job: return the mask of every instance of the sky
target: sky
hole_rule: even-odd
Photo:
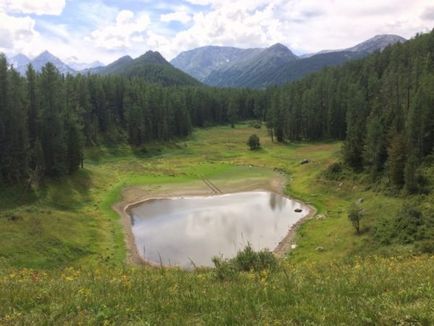
[[[136,57],[150,50],[158,51],[169,60],[183,51],[206,45],[221,45],[245,48],[256,47],[266,47],[279,42],[287,46],[296,54],[312,53],[322,50],[348,48],[378,34],[396,34],[410,39],[417,33],[430,31],[434,26],[434,0],[177,0],[24,0],[0,0],[0,51],[10,55],[22,53],[32,58],[46,49],[66,62],[89,63],[98,60],[106,64],[126,54]]]

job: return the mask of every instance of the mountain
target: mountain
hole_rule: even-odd
[[[372,38],[357,45],[353,47],[346,49],[348,51],[355,52],[359,52],[372,53],[377,51],[381,51],[388,46],[398,43],[402,43],[406,41],[406,39],[400,36],[391,34],[384,34],[382,35],[377,35]]]
[[[13,65],[16,70],[21,74],[24,74],[27,68],[27,66],[30,62],[30,59],[26,56],[22,54],[18,54],[8,59],[9,64]]]
[[[338,51],[340,52],[327,52],[314,55],[310,57],[304,58],[283,66],[269,75],[272,77],[267,80],[267,86],[281,85],[288,82],[298,80],[304,77],[305,75],[316,72],[326,67],[341,65],[351,60],[361,59],[368,54],[365,52]]]
[[[334,53],[348,51],[353,52],[357,52],[372,53],[377,51],[381,51],[388,46],[398,43],[402,43],[406,41],[406,39],[400,36],[392,34],[380,34],[382,35],[377,35],[367,40],[352,47],[344,49],[338,50],[324,50],[314,53],[305,54],[300,56],[300,58],[304,58],[311,57],[318,54]]]
[[[376,36],[350,48],[341,50],[324,50],[317,53],[304,55],[297,57],[286,47],[279,43],[265,49],[242,49],[222,47],[203,47],[183,52],[171,62],[184,71],[198,78],[208,85],[222,87],[241,87],[262,88],[274,85],[278,85],[301,78],[305,75],[320,70],[325,67],[340,65],[348,61],[358,59],[376,51],[381,51],[387,46],[407,41],[400,36],[387,34]]]
[[[72,74],[74,75],[78,72],[72,68],[68,65],[63,62],[48,51],[44,51],[32,60],[26,56],[22,54],[18,54],[12,57],[8,58],[9,64],[13,65],[16,70],[22,75],[26,74],[28,64],[32,64],[33,68],[37,71],[40,72],[45,65],[50,62],[58,69],[60,73],[67,74]]]
[[[198,81],[189,75],[171,65],[167,60],[163,58],[159,52],[149,51],[134,60],[130,56],[125,56],[106,66],[91,70],[91,73],[95,73],[103,75],[110,75],[110,74],[141,78],[147,81],[147,82],[160,84],[165,86],[180,85],[200,85],[199,81]]]
[[[203,82],[207,76],[213,71],[239,60],[260,53],[263,49],[242,49],[233,47],[213,46],[206,46],[187,51],[181,53],[171,61],[171,64],[177,68],[189,74],[199,80]]]
[[[85,70],[85,72],[93,73],[98,74],[104,74],[106,75],[111,74],[115,74],[122,70],[123,69],[129,64],[134,61],[133,60],[129,55],[126,55],[105,66],[100,66]]]
[[[75,75],[76,71],[63,62],[48,51],[44,51],[39,55],[31,61],[31,63],[34,69],[39,72],[41,71],[43,66],[44,66],[49,62],[53,64],[59,71],[60,73],[65,74],[70,74]]]
[[[100,62],[101,61],[96,61],[89,63],[85,63],[77,61],[72,61],[67,63],[69,67],[75,70],[76,71],[81,71],[105,66],[104,63]]]
[[[298,60],[298,59],[288,48],[281,44],[278,43],[268,48],[263,49],[258,53],[242,59],[239,59],[228,65],[212,72],[204,81],[206,84],[214,86],[235,87],[247,87],[258,88],[265,87],[270,85],[268,81],[273,79],[274,73],[282,67]]]

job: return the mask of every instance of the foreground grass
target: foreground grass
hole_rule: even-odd
[[[0,324],[110,324],[154,325],[183,324],[187,325],[271,324],[336,325],[341,324],[364,325],[368,324],[385,325],[431,325],[434,321],[434,310],[432,304],[434,297],[434,258],[424,257],[400,259],[372,257],[368,259],[322,264],[312,263],[291,264],[283,261],[276,271],[255,273],[251,272],[241,273],[233,279],[226,281],[217,281],[213,271],[186,272],[175,270],[157,270],[149,268],[67,268],[59,272],[32,271],[27,269],[15,270],[4,270],[0,276]]]

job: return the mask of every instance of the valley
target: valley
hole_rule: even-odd
[[[101,147],[90,149],[86,152],[85,168],[75,175],[50,182],[35,194],[23,197],[18,189],[2,189],[0,225],[4,236],[0,240],[1,253],[0,292],[0,314],[2,323],[41,322],[50,318],[57,323],[70,322],[101,322],[107,319],[121,323],[134,320],[156,323],[174,322],[181,314],[185,323],[215,321],[252,321],[256,318],[298,322],[320,322],[325,315],[310,306],[312,299],[327,312],[326,323],[347,322],[356,318],[368,318],[373,321],[386,323],[407,318],[421,322],[432,320],[429,308],[433,294],[429,287],[418,293],[418,286],[431,282],[433,263],[431,256],[411,256],[411,246],[381,246],[372,239],[372,229],[379,209],[390,219],[400,206],[400,200],[368,189],[363,178],[346,177],[338,183],[322,177],[324,170],[335,161],[341,146],[339,142],[279,144],[271,142],[264,128],[256,129],[240,123],[236,128],[220,127],[196,130],[190,138],[165,144],[153,143],[146,145],[146,151],[136,152],[127,147]],[[210,191],[203,183],[203,178],[210,180],[220,189],[243,190],[247,187],[267,187],[269,180],[286,180],[283,192],[291,197],[299,199],[317,208],[317,215],[300,226],[293,240],[297,247],[287,253],[278,271],[264,274],[242,273],[222,283],[215,281],[213,269],[201,269],[191,272],[134,265],[134,260],[128,259],[121,217],[111,208],[123,198],[128,202],[154,194],[184,194]],[[357,237],[347,218],[346,211],[350,204],[362,197],[366,216],[362,223],[365,233]],[[244,142],[253,131],[261,138],[262,150],[250,152]],[[370,299],[354,315],[342,314],[361,296]],[[342,294],[352,291],[349,301],[342,301]],[[394,314],[381,315],[382,308]],[[301,165],[303,159],[309,159],[310,163]],[[322,288],[320,297],[317,291]]]
[[[0,4],[0,325],[434,325],[434,78],[434,9],[426,2],[394,3],[390,0],[374,3],[339,1],[201,1],[50,1],[7,1]]]

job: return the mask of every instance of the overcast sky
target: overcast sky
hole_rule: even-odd
[[[298,54],[315,52],[320,50],[346,48],[378,34],[397,34],[409,39],[417,33],[430,31],[434,26],[434,0],[179,0],[37,0],[0,0],[0,51],[10,55],[20,53],[33,57],[44,50],[48,50],[65,61],[91,62],[97,60],[107,63],[125,54],[135,57],[151,49],[160,51],[167,59],[171,59],[182,51],[205,45],[221,45],[243,47],[265,47],[280,42]]]

